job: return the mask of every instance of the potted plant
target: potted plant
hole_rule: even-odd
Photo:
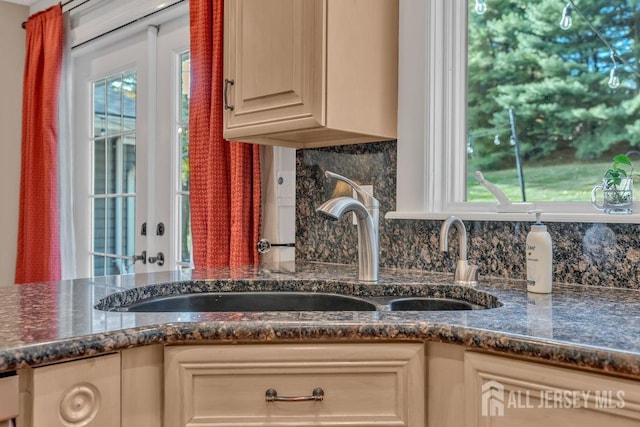
[[[633,165],[628,155],[622,154],[614,157],[612,166],[604,173],[602,184],[596,185],[592,191],[592,204],[598,209],[602,210],[606,213],[615,214],[627,214],[632,213],[633,193],[633,180],[636,175],[633,173],[634,169]],[[597,200],[597,191],[602,189],[603,195],[603,202],[601,205]]]

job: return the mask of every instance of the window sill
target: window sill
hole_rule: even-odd
[[[454,215],[465,221],[488,221],[499,222],[504,221],[533,222],[536,218],[531,214],[522,212],[514,213],[500,213],[488,211],[464,211],[450,210],[439,212],[421,212],[399,211],[393,211],[385,213],[385,219],[396,220],[443,220]],[[543,212],[542,219],[543,222],[568,222],[591,223],[624,223],[635,224],[640,223],[640,214],[633,214],[615,215],[596,212],[586,212],[571,212],[563,213]],[[640,212],[640,209],[634,209],[635,212]]]

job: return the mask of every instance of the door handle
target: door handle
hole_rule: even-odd
[[[147,262],[146,250],[143,250],[140,255],[136,255],[134,254],[133,256],[126,258],[131,262],[125,266],[127,269],[133,265],[138,261],[142,261],[142,264],[146,264]]]
[[[164,264],[165,258],[164,260],[164,255],[162,252],[158,252],[156,256],[154,257],[150,257],[148,258],[148,262],[152,264],[157,263],[158,266],[163,266]]]

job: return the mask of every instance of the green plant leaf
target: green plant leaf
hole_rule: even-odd
[[[614,160],[614,169],[617,165],[622,164],[632,166],[632,164],[628,156],[624,155],[616,155],[613,160]]]
[[[632,178],[637,176],[633,174],[634,169],[630,159],[627,155],[622,154],[614,156],[613,163],[610,169],[606,171],[603,178],[608,186],[616,186],[620,184],[623,178],[631,177]],[[630,167],[630,171],[626,171],[625,167]]]

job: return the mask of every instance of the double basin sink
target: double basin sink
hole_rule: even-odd
[[[402,296],[387,292],[380,295],[355,296],[328,292],[306,291],[274,291],[258,290],[213,292],[200,289],[193,291],[155,295],[147,293],[137,297],[131,290],[111,295],[99,301],[94,308],[107,311],[136,312],[257,312],[290,311],[432,311],[473,310],[495,308],[502,305],[494,296],[471,288],[461,290],[452,285],[444,285],[430,293],[429,288],[419,287],[421,295],[406,295],[406,289]]]

